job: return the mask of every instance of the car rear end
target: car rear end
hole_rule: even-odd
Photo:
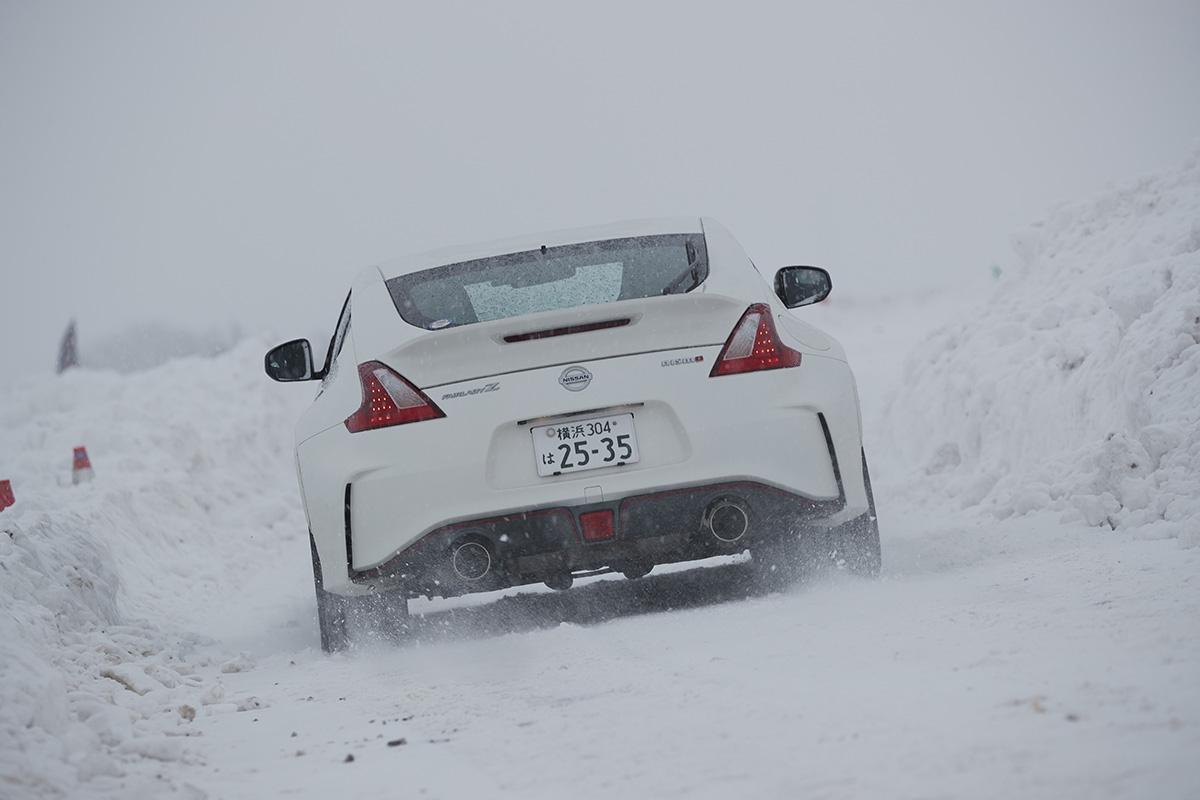
[[[346,409],[346,420],[308,438],[297,448],[303,491],[328,590],[347,594],[401,588],[408,593],[444,596],[542,581],[564,587],[576,575],[611,569],[638,576],[654,565],[736,552],[807,523],[829,525],[864,511],[858,406],[852,376],[836,345],[816,334],[799,338],[736,243],[719,227],[693,220],[596,241],[556,243],[424,269],[364,276],[354,290],[353,353],[359,390],[358,407]]]

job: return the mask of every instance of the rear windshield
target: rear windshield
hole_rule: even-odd
[[[702,233],[632,237],[583,243],[502,255],[447,265],[396,277],[385,282],[401,317],[412,325],[433,330],[519,316],[538,312],[691,291],[702,283],[708,275],[708,260]]]

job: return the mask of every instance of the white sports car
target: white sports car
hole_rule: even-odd
[[[784,267],[768,283],[729,232],[708,217],[641,221],[553,233],[418,255],[362,270],[352,285],[322,364],[316,366],[307,339],[285,343],[266,354],[266,372],[279,381],[320,380],[322,387],[295,430],[298,474],[310,530],[321,640],[326,651],[347,647],[355,618],[403,620],[411,596],[452,596],[540,582],[565,590],[576,577],[614,571],[638,579],[657,565],[750,551],[754,572],[773,585],[831,560],[861,574],[876,575],[880,565],[879,536],[863,448],[855,380],[838,343],[788,310],[825,299],[831,288],[828,272],[814,267]]]

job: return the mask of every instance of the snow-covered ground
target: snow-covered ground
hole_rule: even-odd
[[[213,359],[183,359],[132,376],[83,371],[25,381],[0,392],[0,478],[12,477],[18,503],[0,515],[0,797],[448,797],[960,797],[1197,797],[1200,785],[1200,330],[1200,164],[1059,211],[1017,240],[1026,268],[993,284],[901,297],[841,296],[805,313],[843,340],[857,369],[883,529],[884,576],[874,583],[837,576],[781,594],[746,596],[745,563],[716,561],[698,569],[659,571],[640,581],[595,579],[564,593],[536,591],[455,603],[418,602],[415,641],[326,657],[317,647],[308,552],[290,458],[290,427],[310,390],[271,384],[261,375],[262,341],[251,341]],[[69,485],[70,448],[86,443],[97,474],[92,484]]]

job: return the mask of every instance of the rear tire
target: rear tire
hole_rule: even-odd
[[[345,650],[349,645],[346,598],[327,592],[323,588],[322,570],[314,539],[310,531],[310,545],[316,598],[317,614],[322,650],[329,653]]]
[[[407,600],[402,592],[397,591],[357,596],[346,596],[324,591],[322,569],[311,532],[310,539],[318,621],[322,651],[329,653],[344,651],[350,647],[352,640],[351,632],[365,629],[374,634],[380,634],[389,638],[400,638],[406,632],[408,615]]]
[[[780,591],[794,584],[810,579],[819,571],[822,564],[821,551],[821,537],[818,531],[803,527],[800,531],[792,530],[780,536],[757,543],[751,547],[751,562],[757,587],[770,591]]]
[[[875,503],[864,451],[862,460],[864,483],[868,500],[868,512],[835,528],[830,531],[831,543],[835,551],[834,558],[837,563],[853,574],[865,577],[877,577],[881,569],[881,552],[880,535]]]

